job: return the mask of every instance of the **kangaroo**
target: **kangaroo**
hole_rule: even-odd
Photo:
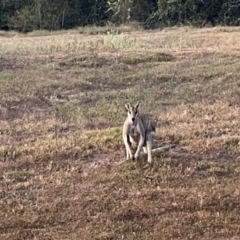
[[[176,145],[170,145],[154,149],[152,149],[152,146],[153,138],[155,134],[156,126],[154,122],[145,115],[144,114],[140,114],[138,110],[139,104],[138,102],[135,106],[130,106],[132,105],[128,103],[124,105],[128,112],[128,115],[123,125],[122,133],[125,146],[126,150],[126,156],[127,160],[132,159],[137,159],[139,156],[142,147],[144,152],[148,154],[148,160],[147,158],[148,163],[152,163],[152,152],[167,150],[175,146]],[[135,142],[135,143],[138,143],[137,149],[134,155],[133,154],[131,148],[131,144]]]

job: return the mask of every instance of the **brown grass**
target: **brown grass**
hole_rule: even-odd
[[[240,193],[239,183],[240,171],[240,136],[239,119],[240,113],[239,68],[240,33],[237,28],[226,28],[218,27],[209,29],[178,28],[161,31],[132,32],[119,35],[82,35],[77,31],[67,31],[51,34],[38,32],[35,36],[2,33],[0,37],[0,221],[0,238],[5,240],[36,239],[198,239],[239,239]],[[153,154],[154,165],[145,168],[146,156],[142,155],[137,162],[125,161],[123,143],[121,137],[121,126],[125,117],[124,102],[133,102],[141,100],[141,110],[154,118],[158,125],[156,138],[153,144],[157,147],[169,143],[174,143],[178,146],[169,152]]]

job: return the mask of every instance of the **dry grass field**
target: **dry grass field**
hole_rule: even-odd
[[[26,35],[0,32],[0,240],[72,240],[159,239],[163,240],[168,239],[240,239],[240,87],[240,29],[218,27],[204,29],[182,28],[167,29],[163,31],[141,31],[129,32],[118,35],[110,34],[102,35],[81,34],[78,30],[50,33],[39,32]],[[128,102],[133,103],[140,101],[140,111],[147,113],[157,122],[157,132],[154,144],[155,148],[170,143],[176,144],[176,148],[168,152],[153,154],[153,166],[144,168],[147,159],[143,153],[138,161],[125,161],[125,152],[121,134],[121,127],[126,115],[124,104]]]

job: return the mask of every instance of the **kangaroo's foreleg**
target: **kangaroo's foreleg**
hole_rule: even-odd
[[[130,159],[128,158],[133,159],[133,156],[129,142],[128,135],[123,134],[125,135],[123,135],[123,140],[125,145],[126,153],[126,159],[128,160]]]

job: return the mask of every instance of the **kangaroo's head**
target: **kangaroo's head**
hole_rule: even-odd
[[[136,117],[137,117],[139,113],[138,109],[139,105],[139,104],[138,102],[135,106],[131,106],[131,105],[132,104],[129,103],[125,104],[125,106],[126,110],[127,108],[128,113],[128,117],[130,121],[134,123],[136,119]]]

